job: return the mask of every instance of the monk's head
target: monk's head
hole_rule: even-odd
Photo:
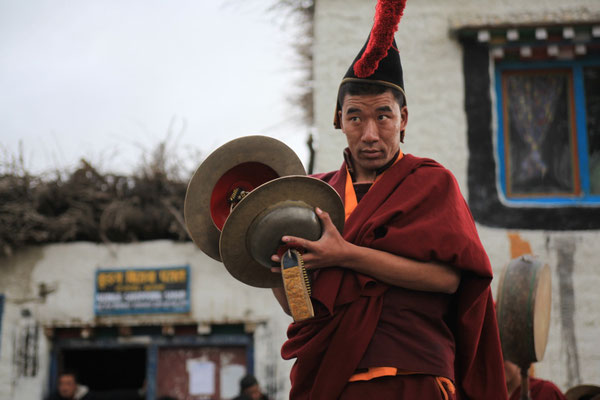
[[[340,128],[345,135],[355,168],[358,174],[376,171],[389,163],[399,150],[408,117],[408,113],[403,93],[396,89],[386,86],[368,83],[356,82],[349,82],[342,85],[339,92],[339,100],[340,109],[338,113]]]
[[[76,377],[75,373],[69,372],[64,372],[59,375],[58,382],[58,391],[61,397],[67,399],[73,399],[76,393],[77,385]]]

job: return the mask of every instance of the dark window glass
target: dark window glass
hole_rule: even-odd
[[[533,195],[544,196],[577,194],[579,190],[578,180],[574,179],[573,125],[571,113],[572,97],[569,83],[571,80],[570,71],[561,70],[549,71],[506,71],[503,75],[505,99],[505,130],[504,135],[506,164],[507,196]]]
[[[590,194],[600,194],[600,67],[588,67],[584,69],[584,80],[586,103],[587,131],[589,164],[590,188]]]

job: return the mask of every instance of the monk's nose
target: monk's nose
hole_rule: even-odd
[[[362,135],[362,141],[368,143],[372,143],[378,141],[379,138],[377,125],[374,121],[369,119],[364,126],[364,129]]]

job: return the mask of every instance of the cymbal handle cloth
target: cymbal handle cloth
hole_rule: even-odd
[[[297,322],[314,317],[314,312],[310,296],[310,284],[306,270],[303,264],[301,253],[294,249],[288,249],[281,258],[281,264],[283,284],[290,311],[295,322]]]

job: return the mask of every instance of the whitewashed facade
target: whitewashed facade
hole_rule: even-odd
[[[287,398],[290,364],[280,358],[279,350],[285,338],[285,332],[291,318],[284,314],[269,289],[252,288],[233,279],[222,265],[206,256],[191,243],[174,243],[170,241],[152,241],[125,245],[108,245],[88,243],[57,244],[24,249],[15,253],[12,257],[0,259],[0,293],[4,295],[0,357],[0,400],[16,400],[41,399],[47,388],[52,359],[53,338],[49,336],[50,328],[90,328],[91,336],[86,340],[94,344],[94,329],[105,327],[174,326],[181,325],[198,326],[198,336],[211,336],[211,327],[243,323],[245,333],[252,336],[254,372],[263,386],[277,387],[280,399]],[[191,297],[190,312],[186,314],[147,314],[97,317],[94,312],[95,277],[97,269],[150,268],[182,265],[190,266],[190,287]],[[35,361],[35,371],[24,372],[21,367],[23,346],[15,343],[28,327],[38,326],[37,344],[30,344],[29,359]],[[118,339],[123,344],[137,341],[144,346],[148,337],[129,334]],[[40,284],[46,285],[47,295],[40,295]],[[233,390],[238,391],[236,381]]]

